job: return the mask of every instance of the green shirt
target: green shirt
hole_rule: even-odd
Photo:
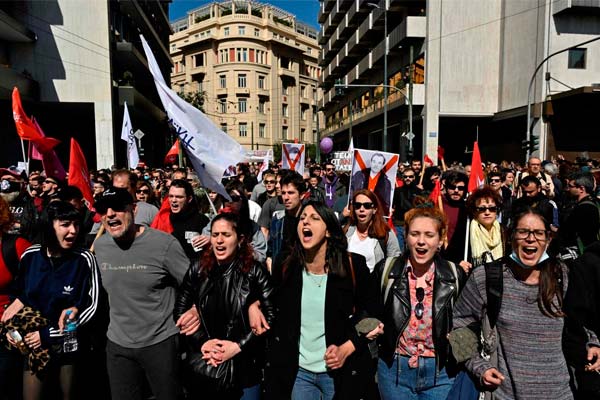
[[[327,369],[324,357],[326,351],[325,332],[325,298],[327,282],[327,275],[316,275],[303,270],[302,277],[303,278],[301,308],[301,322],[299,352],[299,366],[304,369],[314,373],[319,373],[326,372]]]

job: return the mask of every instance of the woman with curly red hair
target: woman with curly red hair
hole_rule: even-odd
[[[191,390],[206,398],[258,400],[260,396],[260,386],[261,370],[259,360],[264,351],[259,338],[251,328],[247,317],[249,306],[256,300],[260,301],[261,309],[268,324],[273,322],[274,310],[270,299],[272,291],[269,274],[262,264],[254,260],[253,251],[249,238],[238,222],[238,216],[231,213],[223,213],[216,216],[211,223],[210,244],[198,262],[192,264],[183,281],[176,303],[174,314],[176,320],[194,304],[201,317],[201,327],[194,335],[186,337],[188,354],[188,364],[195,378]],[[225,381],[211,378],[206,372],[212,368],[216,369],[223,363],[233,364],[232,378]]]
[[[363,255],[366,260],[368,268],[372,272],[376,264],[386,257],[395,257],[400,256],[401,252],[397,238],[395,234],[384,221],[383,216],[383,209],[377,195],[373,192],[367,189],[362,189],[354,192],[349,206],[350,210],[349,223],[343,228],[348,241],[348,251]]]

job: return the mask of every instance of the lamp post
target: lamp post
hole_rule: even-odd
[[[532,133],[531,130],[533,125],[531,119],[531,97],[532,87],[535,80],[536,75],[541,67],[551,58],[559,54],[569,50],[577,48],[595,41],[600,40],[600,36],[577,44],[555,52],[549,55],[545,58],[538,64],[531,77],[528,89],[527,106],[527,125],[526,136],[527,146],[526,157],[527,157],[526,161],[530,158],[531,154],[531,145],[530,147]]]
[[[384,0],[384,10],[383,8],[384,16],[384,77],[383,82],[384,98],[383,125],[383,151],[387,153],[387,130],[388,124],[387,117],[387,113],[388,105],[387,107],[388,87],[387,83],[388,77],[387,65],[388,49],[387,16],[387,0]],[[381,9],[380,5],[373,3],[366,3],[370,6],[376,8]]]

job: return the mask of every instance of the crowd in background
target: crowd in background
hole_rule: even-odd
[[[90,171],[94,203],[87,205],[80,189],[43,171],[24,172],[14,167],[0,168],[0,334],[0,399],[82,398],[145,399],[211,398],[232,399],[476,399],[480,392],[498,399],[600,399],[600,344],[598,340],[600,301],[600,212],[597,161],[585,159],[570,161],[560,157],[544,161],[532,156],[524,165],[507,161],[483,164],[485,184],[468,192],[472,166],[452,163],[446,168],[428,165],[417,159],[399,164],[390,212],[374,190],[355,188],[349,196],[350,173],[337,170],[332,162],[306,164],[304,176],[272,164],[264,171],[255,163],[238,164],[235,176],[223,180],[222,193],[206,188],[192,169],[178,166]],[[77,326],[77,349],[68,346],[70,322]]]

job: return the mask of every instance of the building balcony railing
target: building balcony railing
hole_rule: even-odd
[[[562,14],[593,14],[598,15],[600,12],[600,2],[596,0],[558,0],[553,2],[552,7],[552,11],[553,15]]]
[[[285,76],[291,78],[296,79],[296,75],[295,71],[285,68],[279,67],[278,70],[278,75],[281,76]]]

